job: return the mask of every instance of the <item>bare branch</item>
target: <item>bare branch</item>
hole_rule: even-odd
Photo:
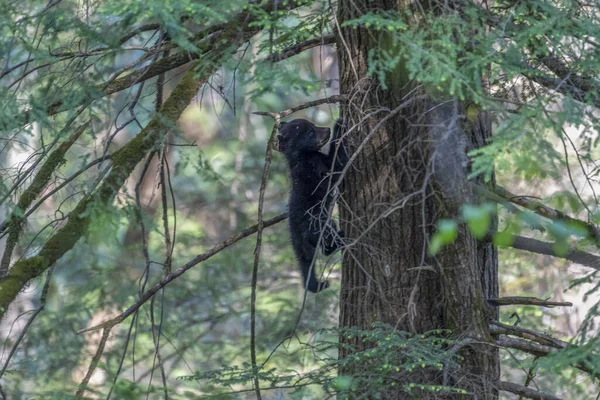
[[[518,350],[540,357],[547,356],[552,353],[561,350],[554,347],[516,338],[511,338],[504,336],[500,336],[495,342],[497,346]],[[589,362],[588,359],[595,358],[597,357],[594,355],[588,355],[584,361],[572,363],[572,367],[576,368],[586,373],[595,378],[600,378],[600,371],[597,371],[595,367],[599,363],[595,362]]]
[[[501,323],[497,321],[492,321],[490,328],[490,332],[494,334],[502,334],[515,336],[539,343],[539,344],[554,347],[558,349],[562,349],[567,347],[569,343],[560,340],[546,334],[541,333],[531,329],[513,326]]]
[[[275,119],[284,118],[289,115],[298,111],[309,108],[317,106],[323,104],[328,104],[341,102],[346,101],[347,97],[344,95],[334,95],[327,98],[320,99],[304,103],[304,104],[288,109],[277,112],[260,112],[262,111],[255,112],[252,114],[264,116],[269,116]]]
[[[546,356],[551,353],[557,351],[558,349],[554,347],[516,338],[510,338],[506,336],[501,336],[496,340],[496,344],[501,347],[513,349],[521,351],[540,357]]]
[[[600,269],[600,256],[590,253],[575,249],[569,250],[566,254],[562,255],[556,254],[552,243],[516,235],[513,235],[510,239],[511,245],[505,245],[505,247],[510,247],[516,249],[528,251],[533,253],[547,255],[568,260],[581,265],[595,269]],[[493,234],[488,234],[483,239],[484,241],[491,242],[493,241]]]
[[[552,395],[539,391],[532,389],[528,387],[511,382],[503,381],[497,381],[495,386],[499,389],[497,390],[513,393],[518,395],[524,397],[535,400],[561,400],[561,399]]]
[[[331,35],[326,35],[322,37],[315,38],[290,46],[285,49],[277,54],[273,54],[264,61],[274,63],[293,56],[298,54],[306,50],[319,46],[327,45],[335,43],[335,37],[332,33]]]
[[[177,268],[163,278],[150,289],[140,296],[140,298],[126,310],[118,316],[99,325],[81,330],[77,333],[82,333],[91,331],[95,331],[107,327],[111,327],[123,321],[137,310],[162,288],[180,276],[185,272],[194,266],[210,258],[224,249],[234,244],[240,240],[257,232],[258,230],[258,223],[231,236],[224,241],[216,245],[205,253],[199,255],[181,267]],[[287,213],[284,213],[263,222],[263,227],[269,227],[287,219]]]
[[[254,253],[254,263],[252,272],[251,289],[251,320],[250,343],[251,362],[253,367],[255,392],[257,399],[262,400],[260,389],[258,375],[257,377],[258,370],[256,358],[256,331],[255,327],[256,321],[256,291],[258,270],[260,259],[260,255],[262,242],[263,220],[263,214],[264,196],[268,179],[268,175],[272,157],[272,147],[275,141],[276,136],[279,129],[279,118],[276,116],[274,125],[269,139],[266,148],[265,160],[259,193],[257,233],[256,243]]]
[[[564,306],[571,307],[573,304],[570,302],[555,302],[532,297],[511,296],[511,297],[492,298],[487,301],[494,306],[522,305],[529,305],[545,307],[551,308],[557,306]]]
[[[83,394],[85,393],[88,384],[100,360],[102,355],[112,327],[108,327],[103,330],[101,339],[98,345],[97,350],[93,357],[87,372],[85,376],[80,384],[75,396],[78,398],[83,398]]]

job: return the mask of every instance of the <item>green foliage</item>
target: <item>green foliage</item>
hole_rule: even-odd
[[[455,342],[447,338],[450,332],[434,331],[418,335],[411,335],[405,332],[399,332],[392,327],[381,323],[374,323],[372,330],[361,330],[354,328],[346,328],[322,330],[318,335],[344,338],[348,341],[343,344],[323,338],[315,343],[314,349],[320,356],[316,367],[307,372],[290,370],[281,371],[268,365],[260,366],[255,370],[247,363],[240,366],[226,366],[218,370],[197,372],[197,374],[179,377],[186,382],[202,381],[206,386],[205,390],[214,393],[222,393],[223,398],[231,398],[226,395],[234,395],[227,388],[239,385],[250,386],[256,377],[262,383],[261,388],[265,391],[271,391],[280,388],[290,388],[286,396],[293,398],[303,395],[321,396],[336,395],[342,398],[353,399],[359,395],[371,398],[381,398],[388,389],[398,390],[408,393],[464,393],[461,390],[440,385],[427,385],[409,382],[411,374],[417,371],[453,371],[457,366],[458,354],[448,350]],[[341,359],[336,358],[339,347],[344,347],[351,355]],[[338,376],[337,370],[347,371],[351,374]],[[322,393],[314,392],[314,386],[321,386]],[[348,344],[359,342],[360,346]]]
[[[448,245],[452,243],[457,239],[458,233],[457,229],[458,227],[457,222],[453,220],[445,219],[438,221],[436,233],[432,237],[431,242],[429,248],[429,254],[434,255],[438,253],[443,247]]]
[[[262,30],[240,48],[230,47],[225,61],[203,52],[198,71],[219,68],[177,125],[167,120],[166,144],[154,150],[166,150],[171,176],[166,214],[175,240],[172,264],[174,269],[256,221],[258,191],[271,119],[252,116],[251,111],[279,111],[329,94],[336,78],[313,67],[316,57],[307,51],[280,62],[270,60],[285,48],[335,31],[330,1],[308,1],[289,12],[287,1],[273,14],[257,3],[228,0],[57,2],[32,0],[0,2],[0,199],[2,216],[27,212],[15,207],[29,180],[12,187],[40,157],[65,140],[57,135],[84,104],[80,119],[93,119],[92,130],[83,135],[51,177],[47,192],[74,178],[30,215],[15,255],[30,257],[62,226],[77,203],[96,190],[112,167],[110,159],[90,167],[86,164],[120,148],[137,135],[155,115],[156,78],[138,81],[105,97],[105,88],[148,69],[168,48],[171,56],[212,50],[214,28],[225,26],[241,11],[250,15],[227,29],[250,28]],[[285,223],[265,230],[259,270],[256,352],[264,367],[254,372],[249,365],[250,287],[254,242],[250,237],[191,269],[147,304],[132,318],[115,328],[100,363],[106,379],[90,390],[99,396],[123,399],[163,395],[160,371],[156,368],[153,335],[160,325],[160,356],[166,358],[168,390],[182,397],[197,398],[200,392],[231,398],[250,388],[256,376],[265,391],[278,391],[284,398],[355,398],[358,390],[368,398],[384,397],[386,390],[398,390],[415,395],[456,392],[454,388],[411,382],[411,373],[454,369],[460,360],[446,331],[413,336],[379,324],[371,330],[321,329],[337,324],[336,266],[316,266],[332,276],[333,289],[307,299],[300,317],[300,279]],[[485,112],[494,120],[494,137],[483,147],[470,151],[472,177],[517,185],[524,193],[543,192],[540,201],[565,213],[598,224],[597,184],[599,150],[597,77],[600,70],[596,39],[600,34],[596,13],[573,1],[552,2],[529,0],[519,3],[500,1],[487,11],[473,3],[459,11],[412,9],[369,12],[342,25],[373,42],[367,66],[370,77],[395,94],[411,83],[438,100],[460,100],[465,107],[465,126],[474,127]],[[79,385],[99,338],[76,333],[83,328],[107,320],[136,301],[140,293],[162,279],[167,252],[157,162],[152,162],[140,187],[142,208],[137,206],[135,189],[140,171],[135,171],[112,204],[93,204],[84,214],[92,219],[84,239],[56,263],[44,307],[18,348],[1,383],[9,398],[70,398]],[[542,387],[563,388],[583,398],[590,393],[569,365],[583,363],[599,368],[589,355],[597,352],[598,272],[573,276],[562,263],[503,248],[500,268],[503,294],[548,297],[580,291],[590,309],[578,334],[579,349],[569,347],[544,360],[504,354],[503,365],[511,374],[532,366]],[[543,219],[529,211],[507,216],[502,210],[494,243],[502,247],[524,232],[551,241],[558,256],[572,248],[587,249],[594,245],[581,225]],[[459,215],[439,221],[427,249],[433,257],[466,232],[481,240],[493,225],[496,211],[487,204],[463,206]],[[266,218],[284,211],[289,181],[282,157],[274,153],[264,207]],[[546,331],[563,318],[553,310],[513,306],[500,314],[504,321],[516,310],[526,326]],[[13,320],[24,321],[39,304],[44,280],[32,282],[15,307]],[[295,114],[331,127],[335,110],[324,107]],[[168,69],[165,97],[178,82],[180,69]],[[568,64],[568,73],[548,65],[549,56]],[[19,323],[5,341],[7,349],[13,344]],[[341,346],[353,354],[343,359],[336,358]],[[566,327],[556,331],[568,339]]]

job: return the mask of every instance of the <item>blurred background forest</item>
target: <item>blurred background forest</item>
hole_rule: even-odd
[[[268,58],[292,44],[331,33],[329,3],[302,7],[280,19],[258,19],[263,32],[237,50],[202,87],[151,157],[138,165],[116,197],[115,208],[96,206],[86,235],[48,271],[21,291],[2,319],[0,367],[3,396],[9,399],[66,399],[74,396],[100,344],[103,331],[79,332],[120,315],[169,270],[180,267],[237,232],[255,224],[266,148],[275,121],[254,111],[278,112],[339,93],[338,66],[334,45],[317,46],[275,63]],[[0,223],[14,213],[26,214],[26,226],[13,249],[11,263],[34,255],[63,225],[76,204],[100,185],[110,168],[109,155],[134,138],[155,115],[156,105],[168,99],[190,63],[86,104],[86,99],[133,65],[143,69],[145,62],[196,49],[189,37],[243,9],[239,1],[41,1],[7,2],[0,4],[0,108]],[[255,236],[251,236],[199,263],[168,285],[134,314],[111,330],[89,384],[89,397],[126,399],[164,398],[165,383],[171,398],[255,398],[247,375],[221,385],[210,372],[225,367],[247,369],[250,361],[250,305]],[[305,296],[285,221],[264,229],[256,290],[256,357],[270,370],[289,377],[289,384],[263,392],[264,399],[321,399],[332,395],[321,385],[326,376],[335,377],[335,370],[319,369],[337,357],[337,348],[319,345],[337,339],[338,310],[340,278],[339,254],[318,264],[333,287],[318,294]],[[572,307],[547,308],[524,306],[502,308],[500,320],[512,324],[514,311],[526,326],[566,339],[596,336],[594,317],[599,295],[594,282],[588,279],[571,288],[573,281],[584,277],[590,270],[559,258],[500,248],[500,291],[504,296],[532,296],[573,303]],[[581,173],[576,148],[589,139],[577,127],[565,126],[574,147],[549,134],[541,141],[529,136],[494,157],[497,183],[514,193],[546,199],[548,204],[577,216],[583,210],[571,193],[575,184],[583,198],[596,195]],[[566,398],[591,398],[595,390],[591,380],[553,360],[542,367],[554,372],[535,379],[540,388]],[[28,210],[19,210],[17,203],[44,157],[80,128],[81,132]],[[264,220],[286,212],[289,182],[284,156],[274,151],[264,201]],[[533,357],[501,351],[503,375],[520,382],[526,380]],[[321,126],[332,126],[339,114],[338,104],[323,104],[296,112],[290,118],[306,118]],[[50,116],[45,106],[59,100],[71,110]],[[5,253],[9,234],[5,223],[0,241],[0,255]],[[22,115],[27,101],[31,123],[13,118]],[[151,23],[164,29],[132,30]],[[549,168],[547,158],[556,160]],[[600,157],[597,147],[591,154]]]

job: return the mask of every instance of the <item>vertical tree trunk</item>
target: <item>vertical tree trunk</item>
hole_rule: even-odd
[[[387,80],[386,90],[373,78],[367,78],[367,60],[370,47],[386,45],[385,33],[363,28],[343,28],[338,43],[341,93],[348,94],[351,101],[342,107],[342,115],[350,127],[359,124],[348,136],[349,147],[353,152],[364,144],[345,178],[339,203],[341,224],[350,245],[343,257],[340,326],[370,329],[374,321],[384,322],[402,331],[420,333],[437,329],[449,329],[456,339],[469,338],[489,340],[488,323],[495,313],[486,306],[485,299],[497,296],[497,254],[491,245],[478,243],[465,228],[460,228],[456,242],[433,257],[428,256],[427,247],[438,219],[458,217],[461,204],[476,202],[467,182],[467,150],[481,146],[491,133],[489,118],[482,111],[469,121],[465,120],[464,104],[448,98],[434,98],[409,80],[401,65]],[[492,382],[499,376],[498,352],[489,346],[469,344],[459,349],[464,358],[459,369],[444,374],[426,369],[410,375],[410,382],[455,386],[476,394],[479,399],[497,398]],[[339,0],[338,25],[375,9],[395,10],[401,2],[391,0]],[[388,399],[414,398],[398,389],[381,397]],[[340,337],[341,342],[360,349],[364,344],[357,338]],[[433,393],[423,392],[420,398],[438,398]],[[339,357],[346,357],[351,351],[343,346]]]

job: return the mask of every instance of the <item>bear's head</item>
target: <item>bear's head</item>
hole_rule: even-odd
[[[327,127],[318,127],[311,122],[304,119],[296,119],[289,122],[281,122],[278,135],[277,136],[279,144],[279,151],[285,153],[309,151],[318,151],[328,142],[330,135],[330,129]]]

